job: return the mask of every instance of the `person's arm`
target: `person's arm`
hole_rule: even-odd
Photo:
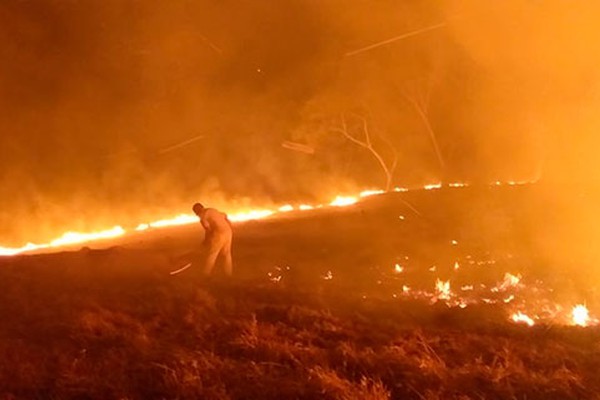
[[[202,218],[200,221],[203,227],[207,232],[211,231],[211,227],[209,223],[206,219],[207,218]]]

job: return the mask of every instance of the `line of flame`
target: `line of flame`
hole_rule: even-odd
[[[0,256],[10,256],[39,250],[54,249],[66,246],[122,236],[129,232],[120,226],[116,226],[112,228],[97,232],[86,233],[72,232],[67,232],[60,237],[44,244],[28,243],[21,247],[15,248],[0,246]],[[325,207],[321,204],[316,205],[303,204],[297,207],[290,205],[285,205],[277,209],[259,209],[229,214],[229,220],[237,222],[264,218],[274,214],[298,210],[303,211]],[[189,214],[181,214],[171,218],[162,219],[152,222],[138,224],[134,231],[143,231],[148,229],[190,224],[197,221],[197,217]],[[330,202],[327,206],[343,207],[357,203],[361,198],[386,193],[380,189],[363,190],[358,195],[338,196]],[[432,184],[425,185],[420,189],[431,190],[443,188],[441,181]],[[521,185],[535,183],[528,181],[507,181],[505,185]],[[447,185],[454,188],[469,187],[469,183],[455,182]],[[393,192],[407,192],[409,188],[395,187]],[[497,181],[490,184],[495,186],[504,184]]]

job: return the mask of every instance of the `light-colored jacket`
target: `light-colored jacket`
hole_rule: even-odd
[[[226,214],[212,208],[206,208],[202,212],[200,220],[201,224],[206,232],[206,240],[210,240],[215,237],[230,236],[232,235],[232,230],[231,223],[228,218]]]

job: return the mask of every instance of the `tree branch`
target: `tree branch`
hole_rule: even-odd
[[[435,133],[430,123],[428,118],[427,113],[421,104],[416,99],[404,92],[403,94],[409,103],[412,104],[423,123],[432,143],[433,147],[441,169],[445,171],[445,163],[440,150]]]

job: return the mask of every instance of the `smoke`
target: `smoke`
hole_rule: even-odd
[[[457,39],[479,65],[484,79],[477,93],[477,108],[476,123],[495,138],[505,137],[505,145],[498,149],[520,159],[531,157],[530,165],[540,170],[545,179],[566,182],[587,182],[598,179],[597,169],[594,165],[596,136],[593,132],[598,128],[598,118],[590,111],[598,106],[598,86],[600,75],[596,67],[599,52],[593,38],[598,36],[600,29],[595,22],[600,15],[600,6],[590,3],[558,1],[542,2],[507,1],[492,5],[472,2],[467,6],[468,12],[453,24],[453,31]],[[487,153],[495,149],[486,147]]]
[[[410,184],[442,179],[477,181],[539,178],[564,182],[598,180],[595,163],[598,80],[595,24],[600,8],[590,3],[516,1],[435,3],[424,1],[316,1],[308,0],[235,2],[229,1],[73,1],[43,0],[32,2],[9,0],[0,5],[0,125],[0,244],[17,246],[27,240],[46,240],[68,229],[100,229],[117,223],[130,224],[187,210],[195,200],[226,206],[318,197],[353,186],[381,186],[386,182],[374,157],[333,132],[342,114],[363,117],[381,152],[389,161],[393,148],[399,159],[393,183]],[[353,55],[347,53],[403,34],[438,25],[433,29]],[[315,150],[311,155],[281,147],[286,140],[308,146]]]

